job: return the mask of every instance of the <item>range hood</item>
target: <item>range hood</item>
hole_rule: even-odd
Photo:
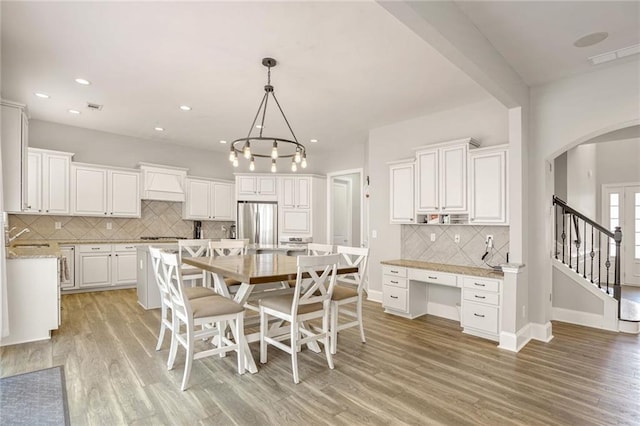
[[[141,199],[180,202],[185,202],[185,191],[184,187],[188,169],[147,163],[139,163],[139,167],[143,175],[143,181]]]

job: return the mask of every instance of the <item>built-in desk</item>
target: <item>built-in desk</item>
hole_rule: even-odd
[[[412,319],[427,314],[448,318],[460,322],[464,332],[497,341],[499,340],[503,274],[489,269],[407,260],[392,260],[381,262],[383,266],[383,304],[386,312]]]

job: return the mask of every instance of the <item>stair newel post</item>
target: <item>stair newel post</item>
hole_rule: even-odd
[[[621,298],[621,248],[622,234],[621,227],[616,227],[614,233],[614,239],[616,247],[615,259],[614,274],[614,297],[618,302],[618,318],[620,318]]]

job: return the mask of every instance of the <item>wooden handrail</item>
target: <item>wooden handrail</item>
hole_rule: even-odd
[[[614,232],[607,229],[595,221],[591,219],[582,213],[569,206],[565,201],[554,195],[553,198],[553,205],[560,205],[566,213],[570,213],[586,222],[590,225],[597,229],[611,238],[614,238]]]

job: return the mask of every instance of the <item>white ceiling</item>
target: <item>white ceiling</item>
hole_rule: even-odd
[[[260,59],[270,55],[280,62],[271,75],[275,91],[299,140],[307,145],[309,156],[365,141],[371,128],[484,99],[488,94],[375,2],[5,2],[0,2],[2,25],[2,97],[27,104],[33,118],[137,137],[154,139],[201,148],[227,150],[218,141],[245,137],[263,93],[266,75]],[[462,1],[456,3],[529,86],[598,68],[588,64],[587,57],[640,42],[639,2]],[[610,32],[609,39],[592,47],[574,48],[573,41],[597,30]],[[267,129],[277,136],[286,136],[279,116],[271,109],[267,117]],[[100,113],[86,109],[86,101],[105,105]],[[84,88],[73,81],[77,76],[89,79],[94,84]],[[47,101],[33,96],[37,90],[52,96]],[[190,113],[177,109],[183,103],[194,107]],[[78,116],[67,113],[70,107],[83,112]],[[161,134],[152,129],[158,125],[167,129]],[[307,143],[312,137],[321,140],[316,144]]]
[[[2,97],[28,104],[32,118],[138,137],[160,139],[175,143],[213,149],[228,149],[218,141],[245,137],[263,94],[267,73],[260,60],[269,55],[280,61],[271,73],[275,92],[299,140],[306,145],[310,154],[366,141],[370,128],[487,98],[484,91],[374,2],[192,3],[66,2],[2,2]],[[267,128],[282,137],[280,118],[272,109],[267,116]],[[85,109],[87,101],[105,105],[101,112]],[[74,82],[75,77],[87,78],[93,85],[83,87]],[[47,101],[33,96],[37,90],[52,96]],[[178,110],[183,103],[194,107],[190,113]],[[67,113],[70,108],[82,111],[80,116]],[[155,125],[167,129],[162,134],[153,130]],[[307,143],[312,137],[321,140],[316,144]]]

